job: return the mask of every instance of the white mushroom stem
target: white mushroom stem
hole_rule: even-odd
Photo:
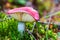
[[[23,22],[19,22],[18,25],[18,31],[22,33],[24,32],[25,28],[25,24]]]

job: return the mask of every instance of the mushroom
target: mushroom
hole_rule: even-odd
[[[18,26],[18,30],[23,32],[25,28],[25,26],[24,22],[34,22],[39,20],[39,15],[37,11],[30,7],[19,7],[21,8],[16,8],[8,11],[7,14],[11,16],[12,17],[13,17],[19,21],[22,21],[20,22],[19,22]],[[34,27],[33,26],[33,28],[34,28]],[[30,32],[30,34],[31,34],[31,33]]]
[[[20,8],[15,8],[15,9],[10,10],[6,13],[10,15],[16,19],[20,21],[29,21],[31,22],[36,20],[39,20],[39,15],[37,11],[30,7],[20,7]],[[16,13],[16,12],[19,12],[19,13]],[[30,20],[30,17],[32,20]],[[29,18],[27,19],[27,18]],[[26,19],[25,19],[26,18]],[[28,20],[29,19],[29,20]]]

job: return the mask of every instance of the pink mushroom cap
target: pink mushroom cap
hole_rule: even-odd
[[[32,16],[35,20],[39,20],[39,16],[38,11],[37,11],[30,7],[19,7],[21,8],[16,8],[8,11],[7,14],[11,14],[17,12],[23,12],[27,13]]]

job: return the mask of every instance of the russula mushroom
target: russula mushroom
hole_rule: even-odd
[[[21,22],[20,23],[20,24],[19,23],[20,27],[19,25],[18,28],[19,31],[24,31],[24,28],[26,26],[21,26],[23,25],[25,25],[23,22],[28,22],[26,21],[30,22],[34,22],[35,20],[38,21],[39,19],[39,15],[37,11],[30,7],[19,7],[21,8],[16,8],[8,11],[7,14],[13,17],[18,20],[18,21],[23,21]],[[21,24],[22,23],[23,24],[21,25],[20,25]],[[23,30],[21,30],[22,28]]]

